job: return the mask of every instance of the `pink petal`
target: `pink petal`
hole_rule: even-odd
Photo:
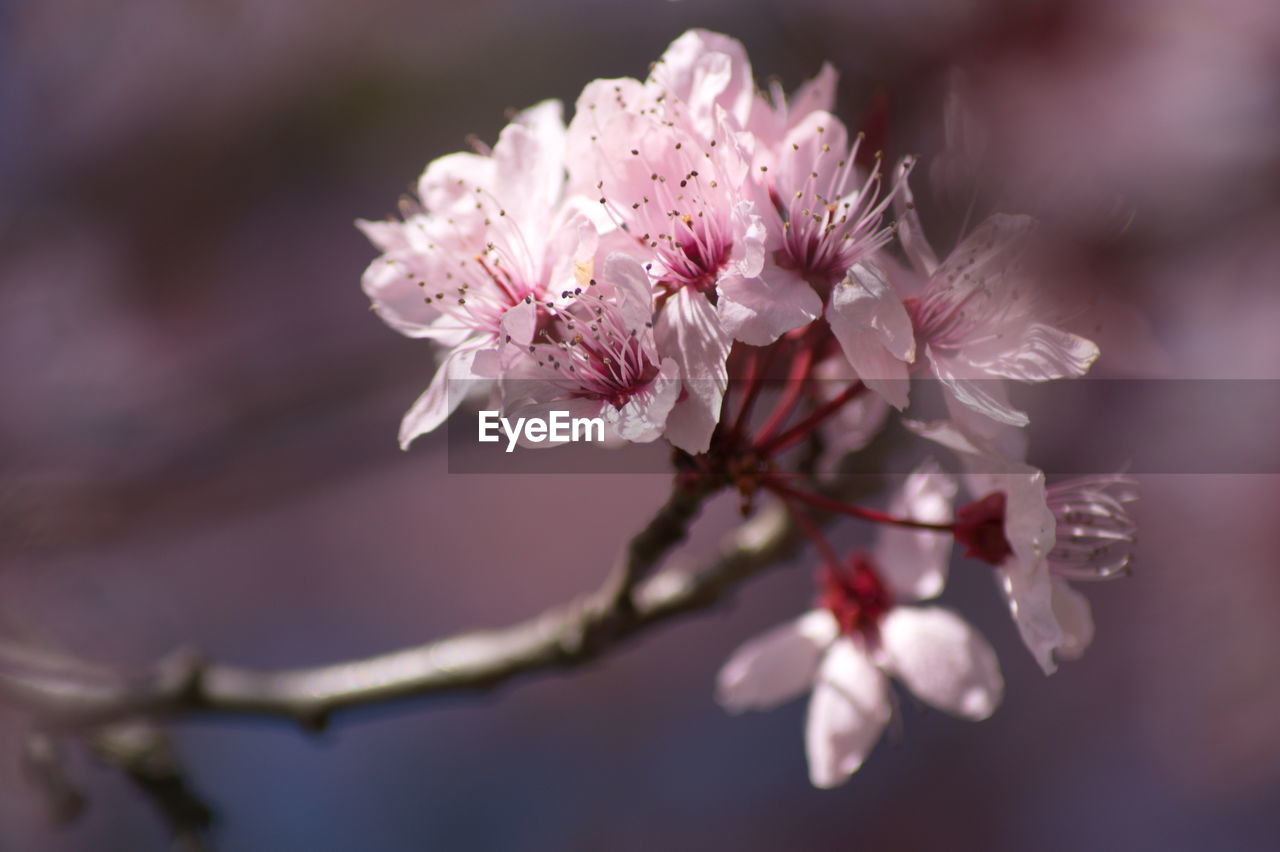
[[[881,637],[886,669],[896,676],[920,699],[936,708],[963,718],[977,720],[987,718],[999,704],[1003,693],[1003,682],[996,656],[989,643],[966,622],[948,610],[937,608],[898,607],[890,611],[881,624]]]
[[[1024,427],[1030,422],[1026,413],[1013,408],[1008,402],[999,379],[994,379],[979,368],[969,363],[962,356],[948,357],[937,352],[930,346],[926,346],[926,356],[929,360],[935,375],[955,399],[967,407],[996,421],[1013,426]]]
[[[672,358],[662,360],[659,373],[646,389],[634,394],[620,410],[605,405],[606,420],[623,440],[642,443],[650,442],[662,436],[669,416],[681,389],[678,369]]]
[[[684,383],[685,397],[677,403],[668,417],[665,435],[673,445],[694,454],[706,451],[719,418],[721,402],[728,383],[726,363],[732,340],[704,295],[685,287],[667,301],[659,315],[655,329],[658,351],[662,357],[671,357],[676,363]]]
[[[914,359],[915,343],[910,319],[903,304],[878,268],[871,264],[860,263],[851,268],[844,280],[833,288],[827,312],[827,318],[833,332],[854,369],[866,384],[900,410],[906,407],[908,400],[908,363]]]
[[[618,310],[628,327],[643,331],[653,319],[653,287],[650,277],[641,263],[631,256],[618,252],[609,255],[605,262],[601,281],[616,289]]]
[[[849,638],[841,638],[834,643],[821,662],[809,706],[806,727],[806,751],[811,782],[818,788],[831,788],[840,785],[859,768],[878,740],[891,714],[886,678]]]
[[[491,189],[495,182],[496,167],[494,160],[490,157],[468,152],[457,152],[439,158],[429,163],[418,182],[418,195],[425,209],[440,217],[454,217],[462,221],[483,221],[484,213],[475,209],[476,188]]]
[[[897,600],[921,600],[939,595],[945,584],[953,539],[951,534],[895,527],[883,527],[878,536],[874,552],[883,577]],[[956,480],[941,471],[936,462],[929,459],[910,475],[890,503],[889,510],[891,515],[933,523],[946,523],[952,521],[952,505],[957,489]]]
[[[812,685],[822,654],[838,636],[838,627],[830,613],[824,610],[815,610],[750,640],[737,649],[722,668],[717,679],[717,701],[729,712],[770,709],[802,693]]]
[[[838,75],[834,67],[829,62],[824,62],[818,74],[801,85],[787,104],[788,117],[793,122],[798,121],[814,111],[831,111],[834,107]]]
[[[908,177],[914,161],[909,158],[900,163],[897,170],[898,190],[894,197],[894,205],[898,223],[897,236],[905,254],[916,272],[926,277],[932,276],[939,266],[937,257],[924,232],[915,207],[914,198],[909,185]]]
[[[548,227],[548,214],[559,200],[565,184],[565,132],[560,101],[549,100],[519,114],[501,133],[492,153],[495,170],[493,191],[497,196],[502,208],[525,232],[537,234],[545,233]]]
[[[1089,603],[1086,597],[1069,586],[1065,580],[1055,577],[1053,581],[1052,600],[1052,609],[1063,634],[1063,643],[1056,648],[1056,656],[1060,659],[1078,659],[1091,643],[1094,633],[1094,624]]]
[[[799,276],[787,270],[779,270],[770,261],[759,277],[726,276],[718,284],[719,297],[717,309],[725,330],[735,338],[755,346],[767,346],[788,331],[804,326],[822,314],[822,301],[809,285]]]
[[[992,476],[995,485],[1007,494],[1005,534],[1014,554],[996,571],[1022,639],[1047,675],[1057,670],[1052,653],[1065,644],[1065,638],[1053,609],[1053,587],[1048,569],[1047,556],[1055,542],[1056,522],[1045,501],[1044,474],[1037,471],[1027,475]]]
[[[849,145],[848,133],[843,123],[832,114],[824,112],[811,112],[800,120],[787,134],[782,144],[778,162],[777,184],[785,205],[793,193],[809,185],[818,188],[829,187],[841,161],[837,156],[822,156],[824,147],[833,152],[847,152]]]
[[[416,437],[434,430],[454,411],[476,383],[472,370],[472,364],[478,350],[486,344],[492,342],[491,335],[478,336],[467,343],[448,352],[428,387],[406,414],[402,421],[399,437],[401,448],[407,450],[410,444]]]
[[[362,276],[361,285],[375,312],[387,325],[404,335],[417,338],[433,336],[433,324],[440,314],[429,302],[425,289],[419,282],[425,279],[427,274],[421,256],[409,250],[397,250],[380,256],[369,264]]]
[[[1084,375],[1099,355],[1098,347],[1086,338],[1038,323],[1032,323],[997,357],[980,365],[989,373],[1023,381],[1037,382]]]
[[[746,127],[755,90],[754,78],[745,48],[735,39],[711,31],[695,29],[686,32],[670,45],[655,65],[649,80],[650,84],[685,102],[697,128],[709,140],[714,120],[714,111],[717,106],[723,108],[741,129]]]

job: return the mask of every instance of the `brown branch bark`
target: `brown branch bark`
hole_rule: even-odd
[[[444,692],[489,689],[521,674],[581,665],[636,634],[675,616],[712,606],[740,581],[791,554],[800,540],[785,513],[775,506],[762,511],[730,537],[716,558],[694,572],[670,570],[648,577],[656,565],[683,539],[710,491],[677,487],[647,525],[629,541],[616,568],[596,592],[509,627],[462,634],[386,654],[324,666],[267,671],[205,661],[185,651],[173,655],[143,677],[132,678],[41,665],[0,666],[0,696],[35,713],[44,724],[54,726],[98,726],[127,719],[172,717],[190,714],[244,714],[287,718],[313,728],[323,728],[332,713],[346,708]]]

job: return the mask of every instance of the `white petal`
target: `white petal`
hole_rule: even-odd
[[[565,160],[570,176],[568,193],[576,192],[588,194],[592,199],[592,207],[599,212],[597,183],[602,180],[614,181],[614,164],[604,154],[615,150],[611,144],[616,141],[606,137],[606,128],[617,117],[624,113],[626,106],[640,103],[644,99],[642,83],[632,78],[596,79],[584,87],[575,104],[574,115],[567,130]]]
[[[1092,641],[1094,633],[1094,624],[1089,603],[1086,597],[1072,588],[1062,578],[1053,578],[1052,608],[1063,634],[1063,642],[1056,650],[1056,654],[1059,659],[1079,659]]]
[[[880,632],[887,669],[901,680],[921,700],[941,710],[966,719],[977,720],[987,718],[999,704],[1003,693],[1003,682],[996,656],[988,642],[964,620],[947,610],[939,608],[896,607],[881,621]]]
[[[518,224],[526,239],[532,235],[545,233],[552,209],[562,194],[566,180],[564,163],[565,137],[561,105],[558,101],[548,100],[520,114],[504,128],[493,150],[492,158],[495,165],[495,191],[504,211]]]
[[[685,287],[666,302],[654,327],[659,353],[674,360],[678,366],[687,394],[675,406],[668,417],[665,435],[672,444],[693,454],[706,451],[713,431],[719,419],[721,403],[728,381],[726,363],[732,340],[705,296]]]
[[[447,419],[477,383],[472,371],[472,364],[479,348],[492,341],[491,336],[484,335],[452,350],[445,356],[429,386],[413,405],[402,420],[399,437],[401,448],[407,450],[410,444],[416,437],[432,431]]]
[[[1021,427],[1030,423],[1027,414],[1014,408],[1007,402],[1000,379],[992,377],[970,364],[961,357],[945,357],[926,345],[926,353],[935,374],[955,399],[973,410],[1001,423]]]
[[[816,110],[831,111],[834,107],[838,74],[830,63],[824,62],[818,74],[801,85],[787,104],[788,117],[794,123]]]
[[[605,260],[603,281],[616,289],[619,312],[625,326],[638,332],[643,331],[652,320],[653,288],[652,283],[642,264],[634,258],[620,252],[614,252]]]
[[[420,255],[408,250],[401,250],[382,255],[371,262],[362,275],[362,288],[371,301],[373,310],[388,326],[409,337],[431,337],[433,324],[440,315],[429,299],[421,281],[427,278]]]
[[[833,616],[825,610],[814,610],[791,622],[775,628],[745,643],[734,652],[719,673],[717,680],[717,701],[729,712],[770,709],[806,691],[813,683],[822,654],[838,635],[838,627]]]
[[[915,344],[911,321],[902,302],[878,268],[868,263],[858,263],[832,291],[826,316],[833,332],[854,369],[866,384],[897,408],[905,409],[908,399],[908,363],[914,360]]]
[[[1036,382],[1084,375],[1099,355],[1098,347],[1087,339],[1043,324],[1033,323],[1028,326],[1006,351],[990,361],[985,361],[980,365],[989,373],[1023,381]]]
[[[715,106],[721,106],[742,127],[746,126],[755,90],[753,74],[745,48],[735,39],[712,31],[694,29],[686,32],[670,45],[655,65],[650,78],[650,84],[685,103],[700,130],[709,138]]]
[[[778,191],[784,199],[789,199],[798,191],[804,190],[812,192],[808,187],[826,187],[834,185],[834,178],[849,147],[848,133],[842,122],[832,114],[824,112],[811,112],[795,124],[784,138],[778,160],[776,180]]]
[[[659,372],[648,387],[634,394],[621,409],[614,409],[610,406],[605,407],[606,419],[610,421],[621,438],[628,441],[643,443],[650,442],[662,436],[668,417],[681,389],[678,368],[672,358],[662,360]]]
[[[1044,476],[1040,471],[1024,475],[999,475],[991,477],[992,484],[1006,493],[1005,536],[1013,552],[997,572],[1014,618],[1024,642],[1047,675],[1057,670],[1052,653],[1064,644],[1064,636],[1053,609],[1053,588],[1046,559],[1055,542],[1056,522],[1045,501]]]
[[[831,788],[842,783],[859,768],[879,738],[890,717],[887,681],[882,673],[849,638],[840,638],[833,644],[820,665],[808,711],[806,726],[806,751],[811,782],[818,788]]]
[[[355,224],[360,231],[382,252],[391,252],[403,249],[408,247],[404,223],[393,219],[379,220],[372,220],[358,219]]]
[[[735,338],[754,346],[767,346],[788,331],[804,326],[822,314],[822,302],[810,285],[797,275],[777,268],[770,261],[761,275],[753,278],[727,277],[718,282],[719,297],[717,309],[725,330]]]
[[[1037,225],[1030,216],[998,213],[987,218],[949,254],[932,276],[933,282],[945,292],[947,298],[956,302],[966,301],[971,307],[977,302],[990,301],[999,307],[1005,306],[1011,289],[1017,286],[1017,278],[1006,273],[1009,262]]]
[[[469,152],[456,152],[439,158],[429,163],[419,180],[418,193],[423,205],[428,211],[441,216],[451,216],[467,221],[484,219],[484,212],[475,210],[476,188],[492,189],[495,181],[495,164],[492,158]]]
[[[953,539],[950,533],[885,526],[880,531],[875,548],[875,553],[882,576],[897,600],[919,600],[939,595],[945,584]],[[910,475],[890,503],[889,510],[891,515],[932,523],[949,523],[952,519],[952,505],[957,489],[956,480],[941,471],[936,462],[929,458]]]
[[[1046,675],[1053,674],[1058,669],[1053,655],[1064,643],[1064,637],[1052,608],[1052,586],[1046,567],[1036,564],[1029,565],[1010,559],[996,574],[1022,640]]]
[[[938,267],[937,256],[928,241],[921,225],[909,184],[908,177],[914,161],[909,159],[900,163],[897,170],[898,190],[894,197],[895,212],[898,222],[897,234],[903,250],[915,271],[923,276],[931,276]]]

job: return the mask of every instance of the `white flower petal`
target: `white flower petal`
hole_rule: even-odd
[[[721,403],[728,382],[726,362],[733,339],[724,329],[717,314],[704,295],[685,287],[667,301],[659,315],[655,328],[658,351],[676,361],[687,394],[675,406],[668,417],[665,435],[670,442],[681,449],[694,454],[706,451],[719,418]]]
[[[955,399],[971,409],[999,422],[1013,426],[1024,427],[1030,422],[1027,415],[1008,404],[999,380],[992,378],[960,357],[944,357],[930,346],[926,346],[926,353],[935,375],[945,386]]]
[[[936,254],[926,238],[915,207],[913,194],[910,189],[908,177],[914,161],[908,158],[900,163],[897,170],[898,190],[894,197],[895,213],[898,221],[897,236],[905,254],[916,272],[925,276],[930,276],[939,268]]]
[[[806,727],[806,751],[811,782],[818,788],[831,788],[842,783],[859,768],[879,738],[891,715],[887,682],[884,675],[849,638],[841,638],[835,642],[821,662],[809,706]]]
[[[686,103],[697,128],[708,138],[712,138],[715,107],[720,106],[733,118],[739,127],[746,127],[755,91],[754,79],[745,48],[735,39],[708,30],[692,29],[673,41],[654,66],[649,84]]]
[[[1063,642],[1056,650],[1056,657],[1066,660],[1079,659],[1092,641],[1094,633],[1094,623],[1092,618],[1090,604],[1085,596],[1069,586],[1066,581],[1055,577],[1053,581],[1052,598],[1052,608],[1063,634]]]
[[[827,610],[814,610],[791,622],[775,628],[745,643],[734,652],[719,673],[717,680],[717,701],[729,712],[770,709],[804,692],[812,685],[823,653],[838,636],[838,627],[833,616]]]
[[[520,114],[503,129],[493,149],[492,158],[495,170],[494,189],[505,213],[517,223],[526,236],[544,233],[547,228],[547,216],[561,196],[565,183],[565,130],[562,117],[562,106],[559,101],[547,100]]]
[[[1046,566],[1042,564],[1025,565],[1012,558],[997,572],[997,577],[1022,640],[1046,675],[1053,674],[1057,668],[1053,653],[1064,645],[1064,637],[1052,608],[1052,587]]]
[[[988,373],[1022,381],[1037,382],[1084,375],[1099,355],[1098,347],[1086,338],[1038,323],[1031,323],[1006,351],[990,361],[985,361],[980,365]]]
[[[662,360],[659,373],[646,388],[634,394],[620,410],[605,405],[606,419],[610,421],[621,438],[628,441],[643,443],[650,442],[662,436],[668,417],[681,389],[678,368],[672,358]]]
[[[838,75],[834,67],[829,62],[824,62],[818,74],[801,85],[787,103],[788,118],[794,123],[815,111],[829,111],[834,108],[836,87],[838,80]]]
[[[905,601],[926,599],[940,594],[945,584],[953,539],[949,533],[885,526],[879,533],[875,548],[876,561],[881,568],[881,575],[896,599]],[[929,458],[907,478],[890,503],[889,512],[894,516],[932,523],[949,523],[952,519],[952,505],[958,487],[953,477],[941,472],[937,462]]]
[[[653,290],[652,283],[642,264],[634,258],[621,252],[614,252],[608,256],[605,262],[602,281],[616,290],[619,313],[625,327],[642,332],[652,320]]]
[[[822,314],[822,301],[809,284],[797,275],[774,268],[771,261],[759,277],[747,278],[732,276],[721,279],[718,284],[719,296],[717,309],[725,330],[735,338],[754,346],[768,346],[784,333],[808,324]]]
[[[908,363],[914,360],[915,344],[911,321],[902,302],[878,268],[868,263],[857,263],[832,291],[826,317],[847,358],[864,383],[900,410],[906,407],[908,399]]]
[[[949,611],[941,608],[896,607],[889,612],[879,626],[887,670],[894,674],[921,700],[941,710],[966,719],[976,720],[988,718],[1000,702],[1003,692],[1003,681],[995,653],[987,641],[965,621]]]
[[[475,209],[476,188],[492,189],[495,182],[495,163],[491,157],[469,152],[457,152],[440,157],[428,164],[418,182],[418,194],[425,209],[441,217],[453,217],[466,222],[483,221],[484,213]]]
[[[1047,675],[1057,670],[1052,653],[1064,645],[1064,636],[1053,609],[1052,588],[1047,559],[1055,541],[1056,521],[1045,501],[1044,473],[1032,469],[1032,473],[991,476],[992,485],[1006,494],[1005,536],[1014,553],[997,571],[1013,616],[1024,642]]]
[[[943,283],[946,297],[955,303],[966,302],[970,304],[990,302],[1004,307],[1010,295],[1010,290],[1018,285],[1018,279],[1005,273],[1010,261],[1023,245],[1036,226],[1035,220],[1027,215],[998,213],[990,216],[974,229],[948,256],[934,272],[933,281]]]
[[[478,350],[492,340],[491,336],[483,335],[448,352],[430,384],[402,419],[399,437],[401,448],[407,450],[410,444],[416,437],[432,431],[445,421],[459,405],[476,383],[476,378],[472,371],[472,365]]]

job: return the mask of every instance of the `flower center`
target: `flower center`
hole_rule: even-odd
[[[979,559],[1000,566],[1013,552],[1004,533],[1006,495],[1002,492],[994,492],[981,499],[957,509],[954,531],[955,539],[966,548],[965,553],[967,557]]]
[[[822,575],[819,605],[829,610],[836,619],[842,633],[849,635],[875,636],[879,622],[891,605],[889,594],[874,567],[867,553],[854,553],[843,568],[827,564]]]

